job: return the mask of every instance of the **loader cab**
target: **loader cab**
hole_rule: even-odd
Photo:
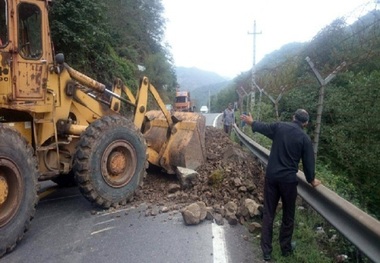
[[[26,0],[20,1],[0,0],[0,21],[1,25],[0,32],[1,43],[0,47],[1,51],[1,62],[2,74],[5,68],[8,73],[8,92],[7,96],[10,101],[19,102],[26,101],[30,102],[37,101],[44,101],[46,96],[48,71],[48,61],[52,61],[51,49],[48,26],[47,6],[45,1],[36,1]],[[4,85],[2,85],[2,90],[4,89]]]
[[[18,51],[21,57],[27,60],[37,60],[41,58],[42,54],[42,17],[40,8],[36,5],[31,3],[20,3],[18,6],[18,26],[17,30],[18,38]]]

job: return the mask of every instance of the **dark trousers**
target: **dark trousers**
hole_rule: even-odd
[[[229,136],[231,134],[232,126],[233,125],[224,125],[224,129],[225,133],[227,133]]]
[[[297,182],[291,183],[284,183],[272,181],[266,179],[264,189],[264,204],[262,228],[261,241],[261,247],[264,254],[271,254],[272,250],[273,223],[275,216],[277,206],[280,199],[282,200],[282,208],[283,212],[282,216],[282,220],[279,237],[280,246],[283,254],[284,253],[291,251],[291,241],[294,227],[295,205],[297,194]]]

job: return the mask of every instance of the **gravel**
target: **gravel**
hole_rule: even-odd
[[[144,179],[143,185],[138,190],[130,205],[138,206],[143,203],[147,206],[145,213],[146,216],[153,216],[159,213],[174,213],[195,202],[203,201],[207,207],[211,207],[215,213],[219,213],[224,217],[224,208],[227,203],[232,202],[236,204],[239,208],[244,203],[246,199],[251,199],[262,205],[263,195],[264,169],[255,158],[252,154],[238,144],[232,141],[223,130],[212,127],[206,127],[206,135],[205,139],[206,153],[207,158],[204,164],[196,169],[198,173],[197,181],[190,187],[186,188],[182,187],[176,175],[169,175],[161,172],[157,169],[149,168],[148,174]],[[238,211],[237,216],[240,222],[244,220]]]

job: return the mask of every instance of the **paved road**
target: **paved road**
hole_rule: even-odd
[[[227,224],[219,226],[210,221],[206,221],[196,226],[186,226],[179,212],[173,215],[165,214],[160,214],[154,217],[145,215],[145,209],[143,205],[109,212],[92,207],[89,202],[82,197],[77,188],[58,188],[39,202],[35,219],[33,220],[31,229],[13,252],[2,258],[0,262],[14,263],[33,262],[68,262],[73,263],[96,262],[161,263],[235,263],[256,262],[253,244],[253,237],[242,225],[232,226]]]
[[[36,214],[30,229],[15,250],[1,259],[0,262],[15,263],[33,262],[76,263],[90,262],[95,263],[110,262],[119,263],[154,263],[251,263],[260,262],[258,249],[254,247],[253,237],[243,225],[231,226],[226,223],[221,227],[210,221],[205,221],[195,226],[186,226],[179,212],[175,214],[160,214],[154,217],[150,216],[146,217],[144,205],[122,209],[111,212],[92,207],[90,203],[82,196],[77,188],[55,188],[53,182],[42,182],[41,186],[45,191],[38,205]],[[213,120],[220,114],[206,114],[206,126],[219,126],[218,122]]]
[[[206,114],[202,114],[206,117],[206,126],[211,126],[219,128],[223,128],[222,127],[221,117],[222,113],[210,113]]]

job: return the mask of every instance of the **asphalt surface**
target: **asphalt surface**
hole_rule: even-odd
[[[1,259],[0,262],[20,263],[25,262],[75,262],[112,262],[147,263],[152,262],[161,263],[176,263],[180,262],[197,263],[232,263],[261,262],[255,256],[253,237],[243,225],[230,226],[226,223],[222,227],[209,220],[195,226],[185,226],[180,212],[170,216],[165,213],[154,216],[145,216],[145,209],[144,205],[111,211],[106,211],[95,208],[82,196],[76,187],[68,188],[48,188],[54,183],[44,182],[48,195],[39,202],[36,214],[30,229],[15,250]]]
[[[224,225],[220,226],[211,221],[205,221],[195,226],[186,226],[180,213],[173,214],[163,213],[156,216],[145,216],[145,209],[144,205],[117,210],[110,212],[93,207],[80,193],[77,187],[65,188],[58,188],[50,181],[41,183],[42,192],[35,217],[29,230],[14,251],[4,256],[0,262],[19,263],[29,262],[80,263],[89,262],[96,263],[109,262],[148,263],[152,262],[159,263],[246,263],[262,262],[260,253],[253,235],[242,225],[231,226],[225,221]],[[219,114],[206,114],[206,126],[221,126],[217,121]]]

